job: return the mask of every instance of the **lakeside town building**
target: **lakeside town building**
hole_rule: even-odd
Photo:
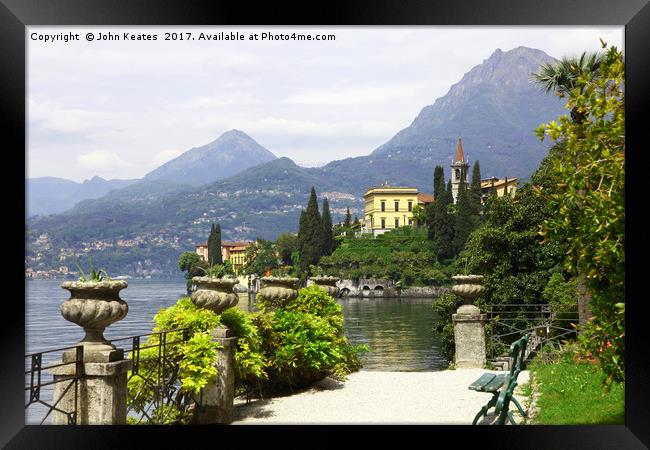
[[[502,179],[495,177],[481,180],[482,201],[486,198],[489,193],[493,191],[499,198],[506,194],[514,195],[518,186],[518,178],[507,178]]]
[[[398,228],[402,226],[414,226],[413,209],[416,204],[422,208],[433,201],[433,196],[419,192],[417,188],[397,186],[388,186],[386,185],[378,187],[372,187],[367,190],[364,195],[365,203],[365,212],[362,227],[363,232],[367,233],[371,233],[375,236],[385,233],[387,231]]]
[[[239,273],[247,261],[246,256],[246,249],[250,242],[246,241],[238,242],[227,242],[223,241],[221,245],[222,261],[231,261],[234,273]],[[208,243],[196,245],[196,252],[204,261],[208,261]]]

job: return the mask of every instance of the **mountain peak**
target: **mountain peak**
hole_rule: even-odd
[[[485,174],[501,174],[505,166],[509,176],[526,177],[545,155],[544,147],[536,140],[533,131],[540,123],[556,118],[566,112],[563,104],[557,97],[543,93],[531,80],[531,76],[541,64],[555,59],[541,50],[521,46],[505,51],[498,48],[487,58],[464,74],[461,80],[451,86],[447,94],[439,98],[431,105],[424,107],[409,127],[402,130],[386,143],[375,150],[371,155],[379,157],[393,158],[416,154],[423,161],[445,166],[453,160],[457,132],[463,130],[463,150],[474,159],[480,159],[481,167]],[[518,150],[510,155],[512,148]]]
[[[164,180],[195,185],[207,184],[233,175],[247,168],[276,159],[274,154],[262,146],[244,132],[236,129],[232,129],[223,133],[215,140],[203,146],[190,149],[174,159],[164,164],[146,175],[144,179],[153,180]]]

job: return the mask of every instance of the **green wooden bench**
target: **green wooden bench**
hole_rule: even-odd
[[[511,344],[509,351],[509,355],[512,359],[512,363],[508,374],[501,374],[485,373],[471,384],[468,389],[477,391],[491,393],[493,397],[481,409],[474,418],[472,425],[476,424],[481,416],[484,416],[491,407],[495,406],[495,413],[499,415],[497,422],[498,426],[505,424],[506,418],[514,425],[515,423],[512,411],[509,411],[510,402],[514,403],[523,417],[527,416],[520,404],[513,395],[513,391],[517,385],[517,378],[522,369],[524,354],[530,335],[528,334]]]

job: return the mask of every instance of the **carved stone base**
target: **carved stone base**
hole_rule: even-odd
[[[456,354],[455,359],[456,368],[481,368],[485,366],[486,359],[485,323],[487,318],[487,314],[480,314],[480,310],[476,307],[472,305],[463,305],[457,310],[457,314],[453,314],[452,318],[454,325],[454,333]]]

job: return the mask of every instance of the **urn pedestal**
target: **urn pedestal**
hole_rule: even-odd
[[[127,287],[127,282],[122,280],[91,282],[71,281],[62,283],[61,287],[69,291],[71,295],[69,299],[61,305],[60,312],[65,319],[82,327],[85,332],[85,337],[78,343],[83,345],[84,354],[83,362],[111,362],[123,359],[123,349],[118,349],[104,338],[103,332],[109,325],[124,318],[128,312],[128,304],[119,298],[119,291]],[[64,362],[71,362],[76,360],[76,351],[72,349],[63,353]]]
[[[463,299],[463,303],[452,316],[454,327],[455,349],[456,349],[455,360],[456,368],[483,368],[486,362],[485,322],[487,318],[487,314],[481,314],[480,309],[473,304],[474,300],[486,289],[481,285],[484,276],[476,275],[458,275],[451,277],[457,284],[451,288],[452,292]]]
[[[217,351],[216,359],[213,364],[217,371],[217,377],[207,384],[202,391],[200,406],[195,412],[192,423],[201,424],[227,424],[233,421],[234,413],[234,387],[235,383],[234,356],[237,338],[229,327],[222,325],[210,330],[212,341],[220,345]],[[239,283],[237,279],[229,278],[193,277],[192,280],[198,288],[191,295],[191,299],[196,306],[211,310],[216,314],[220,314],[227,309],[237,305],[239,298],[233,290],[234,286]]]

